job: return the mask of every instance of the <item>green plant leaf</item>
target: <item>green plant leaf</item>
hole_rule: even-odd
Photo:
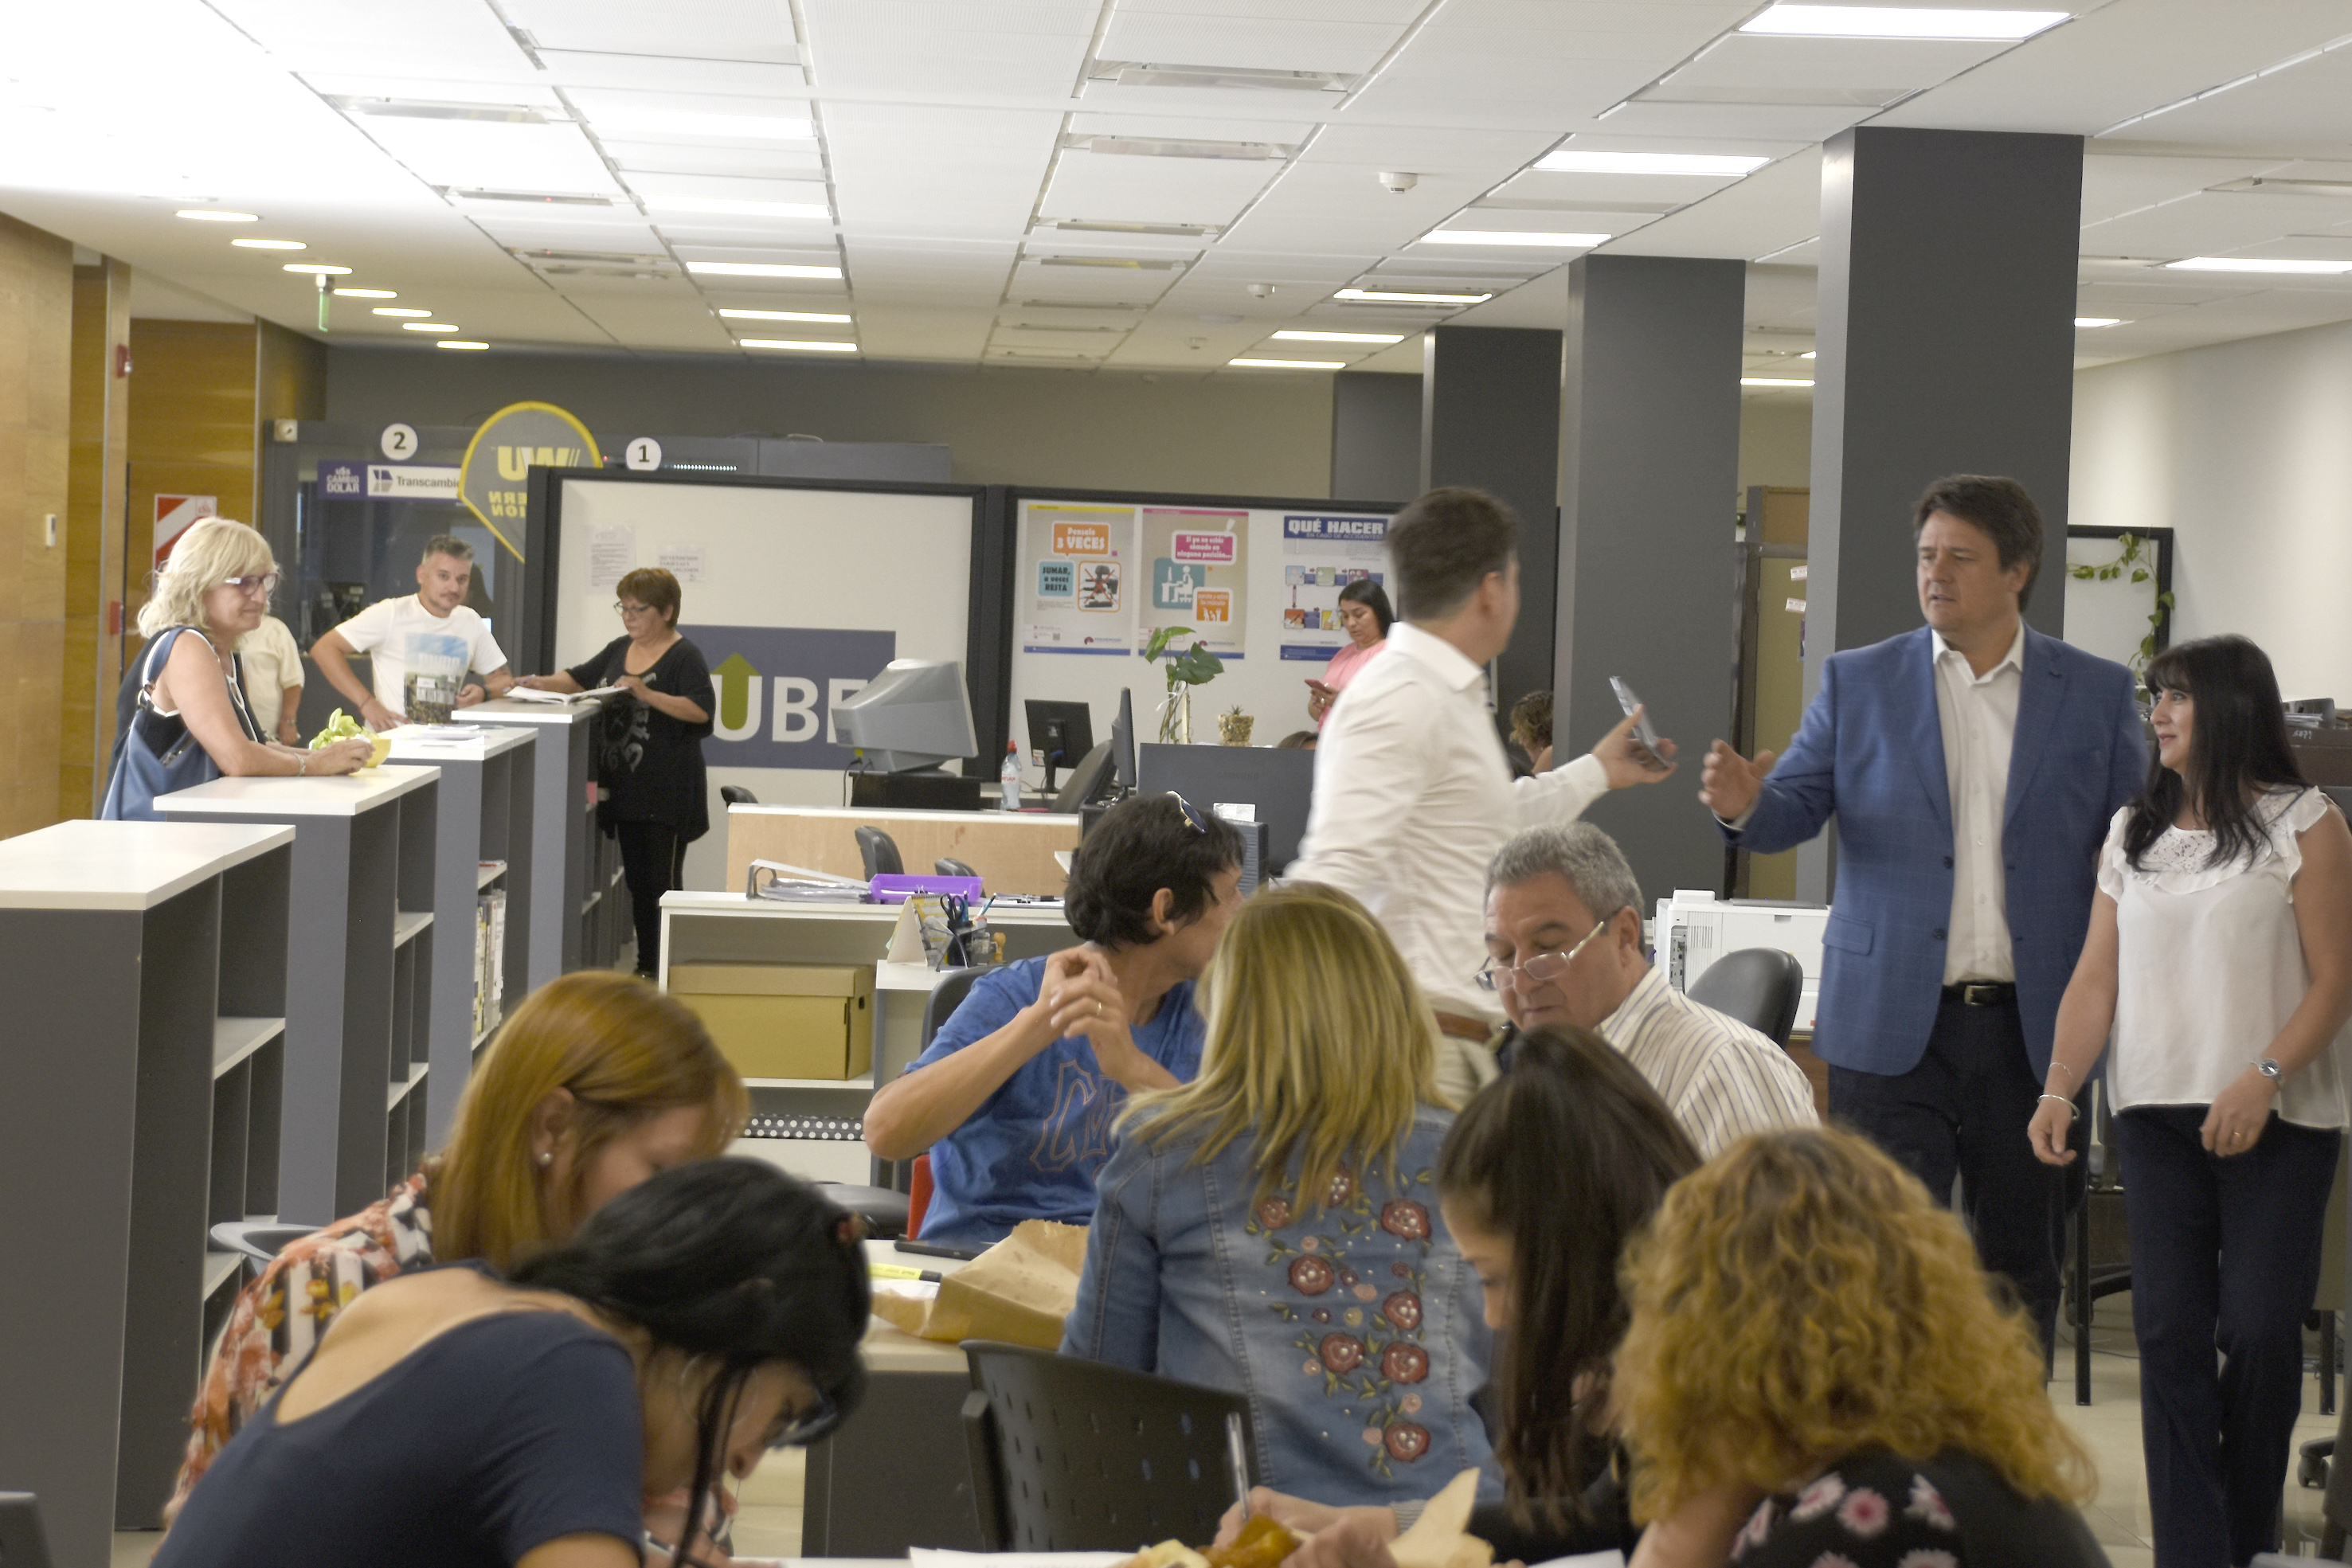
[[[2130,580],[2134,584],[2143,583],[2148,580],[2150,575],[2145,568],[2136,568],[2132,572]]]

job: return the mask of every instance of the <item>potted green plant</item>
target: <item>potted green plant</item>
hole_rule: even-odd
[[[1190,698],[1192,688],[1214,679],[1223,672],[1222,661],[1202,644],[1200,632],[1190,627],[1160,627],[1151,633],[1143,651],[1147,660],[1161,663],[1166,684],[1166,695],[1161,706],[1159,737],[1160,743],[1185,744],[1191,743]],[[1173,640],[1188,636],[1193,640],[1190,647],[1179,652],[1171,649]]]

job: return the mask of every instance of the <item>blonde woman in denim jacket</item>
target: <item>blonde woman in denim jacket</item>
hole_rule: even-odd
[[[1201,985],[1208,1027],[1201,1072],[1191,1086],[1136,1098],[1097,1185],[1100,1200],[1062,1352],[1248,1395],[1263,1483],[1334,1504],[1374,1504],[1427,1496],[1465,1467],[1482,1470],[1482,1497],[1499,1497],[1502,1480],[1472,1396],[1488,1379],[1493,1348],[1474,1278],[1439,1217],[1434,1168],[1453,1113],[1435,1104],[1433,1024],[1421,993],[1387,935],[1354,898],[1328,887],[1295,883],[1257,895],[1234,917]]]

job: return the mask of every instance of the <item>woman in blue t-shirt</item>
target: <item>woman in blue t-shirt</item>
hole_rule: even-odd
[[[1196,1073],[1204,1028],[1192,1001],[1193,987],[1241,901],[1238,887],[1244,846],[1237,831],[1172,793],[1131,798],[1107,811],[1076,852],[1065,894],[1066,920],[1084,944],[1047,956],[1009,964],[982,977],[908,1071],[876,1095],[865,1113],[866,1142],[879,1159],[904,1160],[929,1151],[934,1194],[921,1229],[926,1241],[984,1248],[1032,1218],[1087,1224],[1096,1208],[1095,1177],[1109,1154],[1111,1124],[1130,1092],[1177,1087]]]
[[[524,1261],[507,1281],[478,1262],[408,1272],[368,1291],[341,1312],[308,1363],[229,1443],[189,1500],[155,1559],[156,1568],[303,1568],[325,1558],[349,1568],[635,1568],[641,1561],[645,1499],[688,1490],[688,1518],[702,1518],[725,1476],[746,1476],[768,1449],[820,1438],[856,1403],[865,1381],[857,1349],[869,1311],[859,1226],[803,1184],[756,1161],[718,1159],[669,1170],[611,1200],[568,1242]]]

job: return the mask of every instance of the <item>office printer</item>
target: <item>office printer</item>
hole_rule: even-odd
[[[1710,891],[1676,890],[1671,897],[1657,899],[1654,931],[1655,958],[1675,990],[1684,991],[1727,953],[1750,947],[1772,947],[1795,955],[1804,967],[1805,981],[1794,1028],[1807,1033],[1813,1030],[1822,962],[1822,937],[1829,906],[1773,900],[1720,900]]]

